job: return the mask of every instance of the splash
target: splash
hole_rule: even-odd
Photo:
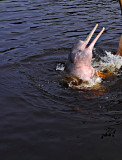
[[[91,88],[93,86],[98,86],[101,82],[101,78],[97,75],[94,76],[91,80],[87,81],[84,80],[79,78],[79,77],[72,75],[70,75],[66,74],[63,78],[62,82],[64,82],[62,83],[68,86],[68,87],[76,89]],[[65,65],[61,63],[58,63],[56,67],[56,71],[64,71],[65,69]]]
[[[65,67],[65,65],[61,63],[58,63],[56,67],[56,71],[64,71]]]
[[[120,74],[120,69],[122,66],[122,57],[118,55],[113,55],[112,53],[105,50],[105,56],[101,57],[100,56],[98,61],[97,58],[93,58],[92,61],[92,66],[96,69],[96,73],[91,80],[87,81],[84,80],[72,75],[66,75],[65,78],[63,76],[63,82],[65,85],[66,83],[68,87],[75,89],[82,89],[86,88],[89,89],[89,88],[93,89],[100,88],[101,86],[101,82],[103,81],[104,77],[101,76],[100,78],[99,74],[97,74],[99,70],[106,77],[112,77],[116,75],[116,76]],[[57,63],[56,70],[59,71],[64,71],[65,69],[65,65],[61,63],[59,63],[58,65]],[[94,50],[95,52],[97,51],[95,50]]]
[[[81,89],[88,88],[86,89],[91,88],[96,87],[94,88],[100,87],[101,78],[97,77],[95,80],[95,81],[90,80],[88,81],[82,81],[82,83],[78,83],[78,85],[76,85],[76,79],[74,79],[68,83],[69,87],[75,89]],[[80,80],[79,79],[79,81],[80,81]]]
[[[88,88],[86,89],[93,87],[94,86],[95,87],[99,87],[100,86],[101,78],[99,77],[94,76],[93,79],[92,79],[88,81],[81,79],[79,77],[72,75],[68,75],[68,74],[64,76],[62,80],[63,85],[69,87],[69,88],[78,89],[83,89]]]
[[[118,55],[113,55],[111,52],[105,51],[106,55],[103,57],[100,58],[102,59],[98,62],[99,66],[99,70],[102,71],[106,71],[106,70],[112,73],[113,73],[117,74],[122,65],[122,57]]]

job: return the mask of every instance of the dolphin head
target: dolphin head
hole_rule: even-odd
[[[70,74],[77,76],[82,79],[87,80],[91,79],[92,78],[94,74],[94,70],[92,66],[91,65],[92,55],[92,51],[94,46],[96,42],[103,32],[105,28],[104,27],[101,31],[91,43],[87,48],[87,46],[91,38],[95,31],[98,26],[98,25],[97,23],[91,32],[84,41],[79,40],[74,46],[72,49],[70,54],[69,55],[68,60],[66,64],[66,71]]]

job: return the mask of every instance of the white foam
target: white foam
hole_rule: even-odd
[[[58,63],[56,67],[56,70],[59,71],[64,71],[65,67],[64,64],[60,63]]]

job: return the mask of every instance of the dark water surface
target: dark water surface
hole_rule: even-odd
[[[60,82],[62,78],[62,71],[56,71],[57,64],[65,64],[67,56],[74,42],[80,38],[85,39],[88,34],[97,22],[99,25],[97,32],[98,33],[104,25],[106,29],[96,45],[99,51],[106,49],[117,52],[119,40],[122,32],[122,19],[120,15],[120,7],[118,1],[106,0],[57,0],[1,0],[0,3],[0,159],[3,160],[87,160],[122,160],[122,154],[122,83],[121,74],[111,80],[108,80],[106,92],[100,95],[92,91],[85,91],[75,90],[63,86]]]

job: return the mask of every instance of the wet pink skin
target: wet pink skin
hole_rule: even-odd
[[[79,40],[74,46],[72,49],[71,53],[69,55],[68,60],[66,64],[66,72],[70,74],[78,77],[83,80],[92,80],[93,77],[95,73],[95,69],[93,68],[91,64],[92,56],[92,51],[94,46],[96,42],[103,32],[104,31],[104,27],[101,31],[88,47],[87,46],[87,45],[89,42],[97,27],[98,27],[98,23],[93,29],[86,39],[87,40],[83,41]]]

